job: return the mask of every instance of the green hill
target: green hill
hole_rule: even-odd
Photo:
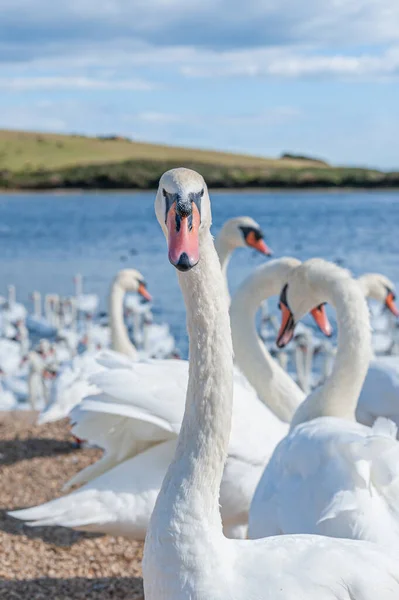
[[[0,130],[0,189],[43,189],[79,187],[86,188],[143,189],[154,187],[163,171],[176,166],[185,166],[197,169],[204,175],[210,185],[222,187],[263,187],[362,186],[366,187],[399,185],[399,173],[383,173],[376,170],[332,167],[320,160],[285,153],[282,158],[268,158],[144,143],[114,136],[104,137],[93,137]]]

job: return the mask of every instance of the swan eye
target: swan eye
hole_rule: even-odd
[[[390,288],[386,286],[385,287],[387,294],[387,296],[391,296],[392,300],[396,300],[396,293]]]
[[[252,235],[255,241],[260,241],[258,240],[264,239],[264,235],[261,229],[247,226],[238,226],[241,231],[245,241],[247,241],[248,236]]]
[[[162,193],[165,199],[167,196],[167,192],[164,187],[163,189],[162,187]]]
[[[204,189],[203,187],[200,193],[200,197],[202,198],[204,194]]]

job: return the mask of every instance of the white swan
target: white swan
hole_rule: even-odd
[[[279,293],[281,281],[279,270],[279,261],[268,263],[271,269],[276,265],[274,272],[268,268],[258,267],[246,278],[233,297],[230,308],[232,334],[235,360],[240,369],[255,390],[259,398],[283,421],[290,422],[297,408],[305,398],[305,394],[292,378],[274,359],[260,339],[256,329],[255,318],[258,309],[264,299]],[[392,357],[379,358],[371,363],[370,370],[360,397],[357,416],[360,422],[371,425],[378,416],[392,417],[399,426],[399,385],[398,376],[392,369],[392,364],[399,359]],[[395,314],[395,289],[393,283],[382,275],[369,273],[362,276],[357,280],[365,296],[376,300],[384,304]],[[331,328],[324,313],[313,309],[312,314],[319,326],[327,335],[331,335]],[[300,263],[295,259],[285,259],[294,267]],[[376,396],[376,381],[380,387],[380,393]]]
[[[72,393],[65,391],[62,396],[64,402],[53,402],[38,419],[41,423],[65,416],[67,409],[72,408],[73,399],[78,403],[84,394],[101,390],[101,396],[84,400],[72,417],[79,422],[73,432],[81,438],[106,448],[105,458],[78,474],[69,484],[88,484],[69,495],[38,507],[13,513],[15,517],[32,521],[32,525],[56,524],[115,534],[122,532],[127,536],[143,540],[152,509],[164,475],[172,457],[184,410],[184,397],[188,376],[187,363],[183,361],[159,361],[132,363],[109,353],[104,353],[99,366],[91,365],[93,375],[88,383],[80,374],[77,382],[68,370],[60,380],[60,386],[65,379],[73,379]],[[226,469],[221,492],[222,510],[226,535],[245,538],[249,505],[261,473],[277,442],[286,434],[288,426],[275,417],[260,403],[241,376],[236,374],[234,420],[229,460]],[[253,287],[260,287],[262,298],[278,293],[289,272],[299,264],[297,260],[288,258],[278,260],[258,268],[253,276]],[[162,441],[167,442],[164,449],[151,450],[149,459],[144,451],[156,442],[163,446]],[[231,317],[239,337],[241,329],[240,315]],[[148,431],[148,423],[157,423],[157,432]],[[126,479],[126,472],[134,472],[135,477]],[[147,460],[152,462],[153,468],[148,470]],[[122,309],[119,305],[118,315],[122,320]],[[283,397],[276,400],[276,404],[285,401]],[[124,510],[118,507],[123,498]],[[251,293],[245,300],[253,302]],[[284,371],[282,376],[293,382]],[[274,361],[264,349],[272,365]],[[248,287],[248,280],[242,285]],[[109,372],[103,372],[105,366]]]
[[[296,409],[306,396],[290,376],[271,355],[260,338],[256,329],[255,317],[258,309],[264,299],[279,293],[282,285],[289,272],[301,263],[292,257],[269,262],[266,267],[262,265],[253,271],[243,282],[233,297],[230,308],[231,325],[235,360],[240,369],[255,390],[258,396],[276,415],[281,420],[288,423]],[[325,326],[324,314],[316,310],[312,314],[321,326]]]
[[[42,316],[42,302],[41,293],[38,291],[33,291],[31,296],[33,303],[33,313],[26,316],[26,325],[29,331],[41,337],[51,337],[57,334],[57,330],[47,317],[50,309],[49,303],[46,307],[46,316]]]
[[[294,415],[289,435],[278,445],[259,483],[251,505],[249,521],[249,534],[251,538],[284,533],[312,533],[374,541],[399,547],[399,443],[395,440],[396,428],[391,422],[381,420],[371,429],[355,422],[357,400],[365,378],[371,356],[371,340],[368,310],[364,295],[357,282],[345,270],[320,259],[313,259],[303,264],[290,274],[280,298],[283,317],[279,343],[285,345],[292,336],[295,324],[311,307],[326,300],[336,308],[338,327],[338,348],[332,373],[325,383],[306,398]]]
[[[357,420],[366,425],[372,425],[379,416],[387,417],[395,422],[399,427],[399,356],[383,356],[373,357],[360,395],[356,413]],[[357,279],[361,286],[366,296],[370,297],[385,305],[394,316],[399,317],[399,312],[395,302],[395,286],[389,279],[380,274],[367,274]]]
[[[41,506],[13,513],[20,519],[32,521],[32,525],[55,524],[116,534],[122,531],[126,536],[143,539],[151,512],[164,475],[172,457],[183,414],[188,375],[187,361],[156,361],[132,363],[124,357],[105,352],[99,355],[97,367],[89,381],[102,394],[84,400],[71,416],[77,423],[74,434],[106,449],[104,458],[76,475],[69,484],[88,484],[69,495]],[[226,535],[245,538],[249,505],[261,473],[276,444],[288,432],[288,424],[282,422],[260,403],[241,375],[235,373],[233,425],[229,449],[229,456],[221,488],[221,508]],[[301,262],[292,258],[282,258],[260,266],[243,282],[231,305],[232,326],[238,344],[247,343],[249,362],[256,361],[257,353],[266,364],[260,363],[259,368],[271,373],[270,378],[258,379],[263,399],[275,412],[281,411],[295,388],[303,396],[292,380],[274,361],[257,337],[254,319],[257,307],[262,299],[278,293],[289,274]],[[148,453],[147,449],[156,443],[165,447]],[[40,419],[45,419],[53,410],[51,406]],[[316,309],[315,319],[324,313]],[[249,340],[240,336],[251,332]],[[134,477],[126,478],[126,472],[134,473]],[[152,462],[153,468],[149,469],[147,461]],[[276,397],[272,401],[272,391]]]
[[[99,302],[99,297],[95,294],[83,294],[83,278],[81,274],[76,274],[74,278],[75,292],[75,300],[76,308],[78,312],[87,315],[93,316],[97,310]]]
[[[126,357],[106,350],[98,356],[97,367],[89,381],[102,393],[85,399],[72,413],[72,419],[77,421],[72,433],[81,439],[87,439],[105,449],[104,457],[75,476],[67,485],[86,484],[79,489],[66,496],[37,507],[14,512],[12,516],[29,521],[31,525],[60,525],[140,539],[144,539],[150,516],[164,476],[173,456],[184,410],[184,395],[188,378],[188,361],[174,360],[159,360],[133,363]],[[221,505],[226,535],[245,538],[250,501],[261,474],[276,444],[287,433],[287,425],[280,422],[256,397],[253,391],[245,386],[241,376],[237,373],[235,384],[234,419],[227,463],[221,489]],[[46,411],[41,418],[41,423],[46,417]]]
[[[16,289],[14,285],[8,285],[7,290],[7,301],[3,309],[3,317],[5,321],[9,323],[14,324],[25,319],[27,312],[25,307],[20,303],[16,303]]]
[[[272,252],[265,242],[263,232],[258,223],[250,217],[246,216],[230,218],[224,223],[215,240],[215,245],[220,261],[223,276],[227,282],[227,270],[233,252],[240,247],[251,247],[263,254],[270,256]]]
[[[127,331],[124,321],[124,316],[123,303],[126,292],[136,292],[148,300],[152,300],[147,288],[144,278],[141,273],[133,269],[123,269],[117,274],[112,284],[109,299],[109,315],[111,331],[111,345],[112,349],[135,360],[138,358],[138,352],[130,340]]]
[[[99,370],[92,363],[92,359],[76,357],[65,364],[53,386],[50,404],[39,417],[39,423],[51,422],[67,416],[72,409],[87,395],[94,392],[97,388],[86,379]],[[109,315],[111,334],[111,345],[112,349],[129,357],[133,360],[137,360],[140,355],[129,337],[124,320],[124,300],[126,292],[133,292],[138,293],[150,302],[151,299],[144,278],[139,272],[133,269],[124,269],[117,274],[112,284],[109,297]],[[239,217],[225,222],[218,237],[220,241],[221,255],[221,261],[225,269],[232,253],[236,248],[246,245],[251,246],[263,253],[267,254],[271,252],[264,242],[263,235],[259,225],[252,219],[248,217]],[[75,280],[77,297],[82,295],[81,282],[81,277],[77,276]],[[90,326],[88,336],[90,339]]]
[[[166,475],[153,512],[146,538],[143,565],[145,600],[224,600],[231,597],[237,600],[289,600],[303,598],[310,600],[369,600],[378,596],[381,600],[396,599],[399,593],[399,568],[396,560],[391,560],[377,545],[349,540],[339,540],[314,536],[291,536],[260,540],[229,540],[224,537],[219,510],[219,491],[229,440],[232,406],[233,378],[233,355],[226,290],[220,275],[220,266],[209,230],[211,218],[209,197],[202,177],[186,169],[175,169],[162,176],[156,200],[157,216],[168,242],[170,260],[181,270],[179,281],[187,308],[187,325],[190,341],[190,371],[185,412],[175,455]]]
[[[366,297],[373,299],[382,304],[387,310],[388,314],[381,315],[378,319],[372,318],[373,331],[372,342],[373,352],[383,354],[389,353],[393,346],[394,342],[392,333],[389,329],[389,321],[395,317],[399,317],[399,311],[395,303],[396,292],[394,283],[385,276],[378,273],[367,273],[356,279],[359,283],[364,291]],[[381,319],[383,321],[384,331],[380,329]]]
[[[94,357],[96,353],[87,352],[82,355],[78,355],[69,361],[65,362],[57,377],[54,381],[50,393],[50,403],[39,416],[38,423],[42,424],[55,421],[67,416],[74,407],[79,404],[85,396],[98,392],[97,387],[89,381],[89,377],[103,369],[97,362]],[[125,269],[118,272],[112,283],[109,298],[109,305],[112,346],[121,353],[131,358],[137,356],[137,351],[128,336],[123,317],[123,300],[126,292],[136,292],[148,300],[151,299],[142,274],[133,269]]]
[[[132,363],[124,357],[107,352],[100,354],[90,382],[101,392],[99,396],[85,399],[71,417],[77,421],[73,434],[107,449],[104,458],[76,475],[68,485],[87,484],[69,495],[40,506],[12,513],[16,517],[30,521],[32,525],[55,524],[108,533],[143,539],[151,512],[164,475],[172,457],[183,414],[188,377],[188,361],[156,361]],[[241,375],[235,372],[234,391],[233,422],[228,458],[221,488],[221,510],[226,534],[232,537],[245,537],[249,506],[261,473],[276,445],[288,431],[288,424],[282,422],[260,403]],[[260,266],[243,283],[246,293],[238,292],[232,303],[231,325],[240,343],[241,331],[246,331],[246,321],[242,322],[240,308],[246,313],[249,305],[249,316],[261,299],[278,293],[289,274],[301,262],[292,258],[282,258]],[[270,380],[276,379],[281,369],[272,370],[274,362],[257,338],[254,321],[249,318],[248,324],[254,331],[254,343],[259,346],[262,359],[269,362]],[[291,378],[283,371],[281,392],[270,405],[276,411],[289,395]],[[265,378],[262,392],[266,403],[269,381]],[[146,450],[155,443],[163,448]],[[135,476],[126,478],[128,471]],[[275,384],[271,384],[270,389],[274,391]]]

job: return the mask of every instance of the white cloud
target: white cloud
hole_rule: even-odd
[[[40,76],[36,77],[22,77],[0,78],[0,89],[7,91],[57,90],[127,90],[146,91],[154,89],[154,85],[144,81],[138,80],[117,80],[107,79],[109,80],[93,79],[85,76],[71,77]]]
[[[179,124],[186,126],[201,127],[226,127],[235,126],[239,127],[244,126],[270,126],[279,125],[300,117],[302,112],[295,107],[287,106],[273,107],[259,113],[227,115],[221,114],[204,115],[192,113],[193,114],[183,114],[152,112],[142,112],[125,115],[125,119],[131,122],[142,123],[157,126]]]
[[[133,116],[133,118],[144,122],[153,123],[157,125],[167,123],[175,123],[184,122],[184,118],[180,115],[174,114],[170,114],[158,112],[143,112]]]
[[[388,49],[380,55],[361,54],[348,56],[343,54],[323,55],[317,54],[317,48],[307,49],[307,53],[300,48],[287,48],[261,49],[238,52],[224,53],[202,63],[181,66],[182,73],[189,77],[213,77],[234,76],[255,77],[270,76],[290,78],[299,77],[322,77],[359,78],[378,79],[399,76],[399,46]]]
[[[73,55],[77,51],[83,54],[93,48],[98,51],[104,43],[121,52],[132,43],[162,48],[173,48],[184,46],[213,50],[218,52],[249,48],[315,44],[331,48],[335,46],[384,45],[396,43],[399,27],[399,4],[397,0],[281,0],[249,0],[243,5],[242,0],[139,0],[130,3],[125,0],[74,0],[58,3],[48,0],[1,0],[2,36],[0,51],[4,60],[28,60],[53,55],[62,56]]]

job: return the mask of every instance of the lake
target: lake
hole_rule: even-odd
[[[186,355],[185,315],[175,271],[168,261],[165,240],[154,214],[154,192],[123,193],[101,192],[68,194],[57,193],[5,194],[0,196],[0,294],[5,294],[7,284],[14,283],[17,289],[17,299],[27,305],[32,290],[65,295],[73,293],[73,276],[80,271],[84,277],[84,292],[99,294],[104,308],[110,283],[118,269],[130,267],[139,269],[145,277],[154,300],[154,312],[158,321],[168,321],[182,351]],[[224,221],[232,216],[249,215],[258,221],[264,230],[267,243],[273,249],[275,257],[295,256],[302,260],[315,256],[337,261],[357,274],[379,270],[399,285],[399,191],[393,191],[282,192],[246,191],[242,192],[216,191],[211,194],[213,213],[213,233],[217,233]],[[248,273],[265,259],[254,251],[239,249],[235,254],[229,267],[229,280],[232,292]],[[277,300],[270,305],[277,306]]]

